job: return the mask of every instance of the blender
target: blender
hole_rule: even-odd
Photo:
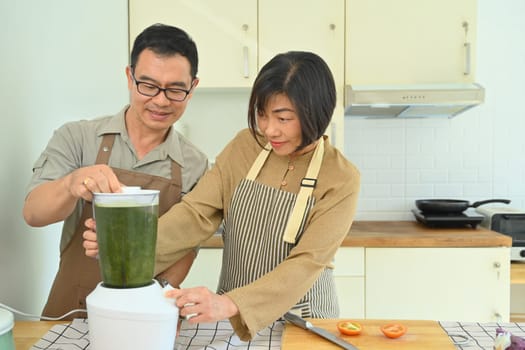
[[[175,342],[178,317],[178,311],[173,299],[165,298],[163,289],[154,279],[155,250],[157,233],[159,190],[144,190],[137,187],[125,187],[121,193],[94,193],[93,210],[97,228],[97,237],[99,248],[99,264],[103,281],[86,297],[90,343],[93,350],[112,350],[116,349],[139,350],[147,349],[172,350]]]

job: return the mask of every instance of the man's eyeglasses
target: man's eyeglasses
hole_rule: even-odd
[[[193,86],[193,81],[190,88],[191,89],[187,90],[178,88],[162,88],[153,84],[146,82],[141,81],[137,81],[132,71],[131,75],[137,87],[137,91],[144,96],[153,97],[157,96],[160,92],[164,92],[166,98],[171,101],[181,102],[185,100],[188,94],[190,93]]]

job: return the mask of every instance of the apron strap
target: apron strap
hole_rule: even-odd
[[[254,181],[265,162],[270,153],[271,147],[270,143],[269,142],[259,154],[255,161],[252,165],[246,177],[247,181],[248,180]]]
[[[284,241],[290,243],[294,243],[303,219],[308,200],[312,193],[312,192],[316,185],[317,179],[324,153],[324,140],[322,136],[319,140],[308,168],[306,175],[302,180],[300,190],[287,224],[283,238]],[[269,142],[262,151],[261,151],[247,174],[246,179],[254,181],[270,153],[271,147]]]
[[[319,140],[308,168],[306,175],[302,180],[300,189],[295,203],[287,224],[283,238],[284,241],[290,243],[295,243],[296,237],[299,231],[304,215],[308,199],[311,195],[316,185],[317,179],[324,153],[324,141],[322,137]]]
[[[99,149],[95,163],[96,164],[108,164],[115,138],[115,134],[107,134],[105,135],[104,135],[101,143]]]

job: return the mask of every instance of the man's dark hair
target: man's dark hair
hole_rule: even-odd
[[[191,67],[191,74],[193,79],[196,78],[198,70],[198,54],[195,42],[192,39],[186,32],[179,28],[172,26],[157,23],[148,27],[137,36],[134,42],[130,59],[130,66],[135,68],[139,56],[142,51],[146,49],[152,50],[155,54],[163,56],[172,56],[178,54],[182,55],[188,59]]]

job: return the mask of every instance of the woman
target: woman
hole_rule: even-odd
[[[291,309],[305,317],[329,318],[338,316],[337,298],[332,273],[332,261],[337,250],[350,228],[356,208],[360,179],[358,171],[323,135],[330,122],[336,101],[336,92],[333,77],[326,63],[317,55],[307,52],[289,52],[276,56],[263,67],[255,80],[250,99],[248,117],[249,129],[243,130],[230,142],[216,159],[216,164],[199,182],[192,192],[160,218],[157,247],[157,273],[162,271],[213,234],[224,219],[224,250],[221,274],[217,294],[201,287],[172,290],[168,295],[176,298],[181,316],[194,315],[189,322],[211,322],[228,318],[238,336],[243,340],[252,339],[259,330],[270,324]],[[96,235],[91,231],[85,231],[86,255],[93,256],[97,254]]]

